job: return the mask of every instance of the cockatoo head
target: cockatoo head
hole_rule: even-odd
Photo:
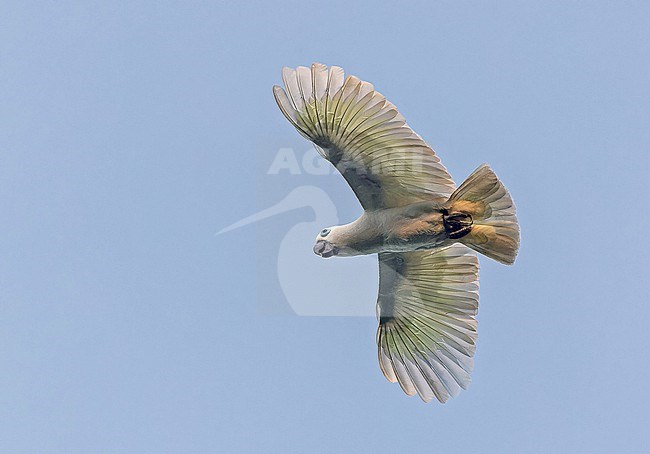
[[[324,258],[328,258],[333,256],[345,254],[345,245],[340,241],[343,239],[339,233],[340,227],[329,227],[322,230],[321,231],[316,238],[316,242],[313,249],[314,253]]]

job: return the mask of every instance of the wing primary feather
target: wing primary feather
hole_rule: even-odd
[[[395,338],[392,327],[388,327],[388,331],[392,341],[392,345],[394,345],[394,352],[397,356],[390,355],[393,359],[393,365],[395,366],[399,383],[405,393],[411,396],[417,392],[410,376],[410,374],[405,363],[398,344]]]
[[[325,115],[321,115],[318,108],[319,103],[320,103],[325,90],[322,84],[322,77],[327,68],[317,63],[313,63],[311,67],[312,92],[314,100],[314,108],[321,136],[326,137],[326,129],[323,128],[321,117],[325,117]]]
[[[299,133],[305,137],[309,137],[310,133],[306,130],[299,124],[296,116],[295,115],[295,111],[291,105],[290,99],[282,88],[278,86],[274,86],[274,93],[276,101],[280,109],[286,117],[299,132]]]
[[[314,136],[318,136],[317,124],[317,120],[312,117],[312,113],[309,104],[309,98],[305,97],[305,91],[304,85],[307,84],[311,89],[311,80],[310,76],[311,72],[309,68],[300,66],[296,69],[297,77],[298,87],[301,98],[305,106],[305,111],[308,118],[311,126],[309,129],[311,130]]]
[[[345,106],[343,111],[341,113],[341,119],[337,125],[336,135],[337,139],[340,138],[341,130],[341,126],[346,116],[349,109],[353,104],[353,100],[356,99],[361,87],[361,82],[353,76],[348,76],[348,80],[357,80],[357,83],[347,95],[344,92],[343,96],[345,96],[344,102]]]
[[[378,352],[380,368],[387,380],[393,383],[397,381],[397,380],[390,356],[386,339],[386,335],[384,327],[380,325],[377,332],[377,336]]]
[[[328,115],[329,110],[328,109],[329,107],[330,91],[332,75],[332,69],[331,67],[327,74],[327,81],[326,90],[324,98],[324,108],[325,116],[324,120],[325,124],[326,135],[329,135],[331,131],[330,131]]]
[[[304,107],[304,102],[298,102],[302,100],[300,96],[297,83],[297,78],[296,71],[285,66],[282,70],[282,76],[283,82],[286,88],[294,108],[298,111],[301,111]]]
[[[404,338],[408,339],[412,346],[417,352],[417,347],[411,338],[405,333],[403,328],[396,331],[401,340],[405,348],[406,353],[402,353],[402,355],[407,354],[410,356],[412,361],[421,377],[424,379],[429,389],[439,401],[443,402],[447,399],[439,392],[438,384],[434,384],[430,382],[429,378],[418,362],[412,350],[407,347]],[[425,402],[429,402],[433,396],[430,396],[426,389],[421,389],[421,384],[415,377],[415,372],[410,372],[410,376],[421,399]],[[401,325],[401,323],[397,322],[396,323]],[[441,379],[437,377],[439,381]]]

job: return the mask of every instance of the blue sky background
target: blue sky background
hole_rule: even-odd
[[[586,452],[649,452],[649,389],[648,206],[650,159],[650,7],[647,2],[419,2],[381,6],[375,2],[8,2],[2,2],[0,24],[0,451],[13,453],[162,452]],[[360,213],[356,199],[338,176],[271,177],[265,173],[279,147],[310,149],[278,112],[270,92],[284,66],[307,65],[314,61],[337,65],[371,82],[399,107],[411,125],[435,149],[458,182],[482,162],[489,162],[511,190],[519,209],[523,243],[516,265],[510,268],[482,259],[478,350],[471,388],[444,406],[423,404],[383,378],[376,362],[375,321],[372,317],[298,317],[289,309],[274,273],[280,240],[290,227],[315,216],[306,207],[218,237],[216,231],[277,201],[301,184],[325,188],[345,223]],[[323,267],[318,287],[304,284],[304,298],[342,287],[329,271],[340,261],[318,261],[308,243],[291,249]],[[360,259],[357,283],[372,309],[376,296],[375,261]]]

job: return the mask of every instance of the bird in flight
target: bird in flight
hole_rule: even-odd
[[[358,198],[364,211],[358,219],[346,225],[324,228],[316,238],[314,253],[324,258],[376,254],[379,258],[378,326],[377,337],[379,365],[389,382],[397,382],[407,395],[419,395],[425,403],[435,398],[442,403],[469,386],[477,337],[478,285],[478,259],[475,251],[504,264],[513,264],[519,247],[519,227],[514,203],[504,185],[487,165],[481,165],[458,187],[431,148],[406,123],[395,107],[369,83],[350,75],[345,78],[342,68],[315,63],[310,67],[282,68],[284,87],[274,86],[273,91],[280,110],[301,135],[314,143],[317,151],[341,173]]]

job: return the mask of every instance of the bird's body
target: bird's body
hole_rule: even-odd
[[[354,222],[336,228],[336,243],[338,251],[335,255],[344,256],[349,256],[371,254],[382,252],[405,252],[438,248],[451,245],[454,241],[450,236],[462,235],[456,227],[449,222],[445,223],[445,219],[449,219],[449,213],[443,204],[433,201],[428,202],[420,202],[401,207],[366,211]],[[327,241],[326,236],[322,241]]]
[[[338,169],[356,194],[364,210],[361,216],[350,224],[323,229],[317,237],[314,252],[323,257],[378,254],[380,278],[378,304],[379,326],[377,336],[380,367],[388,380],[399,383],[408,395],[418,394],[426,403],[435,397],[442,403],[469,384],[476,338],[476,315],[478,308],[478,262],[474,250],[505,264],[513,264],[519,245],[519,230],[514,204],[506,188],[487,165],[480,166],[457,188],[447,171],[433,151],[406,123],[395,107],[376,91],[372,85],[353,76],[344,77],[342,69],[314,63],[311,68],[283,69],[285,89],[274,87],[276,101],[285,116],[301,134],[313,142],[320,153]]]

